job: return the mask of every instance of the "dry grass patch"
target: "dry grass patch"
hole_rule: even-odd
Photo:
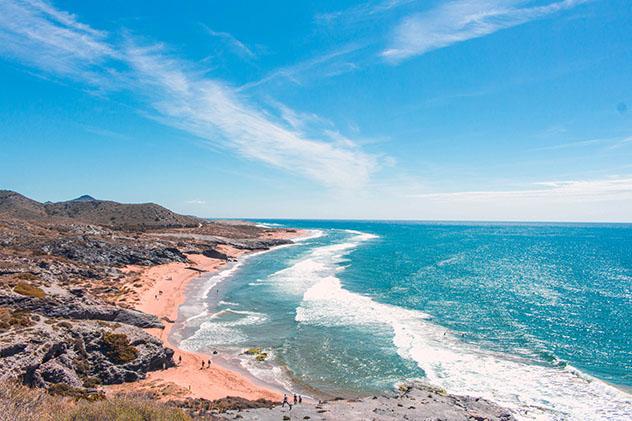
[[[24,282],[20,282],[15,286],[14,291],[15,292],[22,295],[38,298],[43,298],[47,295],[42,289],[36,286]]]
[[[53,414],[59,414],[67,407],[62,398],[54,397],[49,395],[42,389],[31,389],[19,384],[12,382],[2,382],[0,385],[0,420],[5,421],[13,420],[28,421],[53,421]]]
[[[14,327],[28,327],[34,324],[29,313],[21,311],[16,311],[8,308],[0,307],[0,331],[8,330]]]
[[[191,421],[191,419],[184,411],[141,396],[120,397],[92,402],[50,395],[43,389],[32,389],[13,382],[1,382],[0,387],[0,421],[143,421]]]

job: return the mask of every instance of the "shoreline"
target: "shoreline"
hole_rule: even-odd
[[[197,254],[186,254],[192,263],[171,263],[149,267],[127,266],[126,273],[139,273],[140,281],[136,281],[130,291],[134,298],[130,304],[137,310],[157,316],[164,324],[164,329],[153,328],[144,330],[162,341],[165,346],[173,349],[176,366],[161,370],[148,372],[145,379],[135,382],[107,386],[106,393],[149,392],[156,394],[160,400],[194,398],[213,400],[229,396],[241,397],[249,400],[266,399],[277,402],[281,401],[285,391],[255,377],[244,368],[235,366],[227,361],[220,353],[214,355],[188,351],[181,349],[170,336],[177,321],[180,306],[187,302],[187,291],[195,282],[207,279],[203,275],[215,276],[226,270],[231,270],[230,262]],[[248,252],[228,246],[220,246],[220,251],[232,258],[239,259],[285,246],[281,245],[262,251]],[[310,237],[307,230],[273,232],[274,237],[268,234],[265,239],[273,238],[299,240]],[[202,369],[202,362],[212,361],[211,367]]]

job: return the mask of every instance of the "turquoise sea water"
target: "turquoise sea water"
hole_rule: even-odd
[[[313,230],[310,239],[249,258],[221,274],[213,276],[194,292],[197,300],[182,308],[181,346],[198,351],[220,350],[237,355],[248,347],[261,346],[272,355],[264,364],[243,356],[243,364],[258,377],[304,393],[328,396],[366,395],[391,390],[397,382],[418,377],[455,393],[487,397],[514,410],[518,417],[528,419],[632,419],[632,239],[632,225],[437,223],[319,221],[262,221]]]

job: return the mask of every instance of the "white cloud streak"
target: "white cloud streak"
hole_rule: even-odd
[[[437,193],[408,195],[409,198],[425,199],[438,202],[471,203],[483,202],[498,203],[513,201],[523,201],[536,202],[540,201],[548,203],[554,202],[569,203],[585,202],[589,201],[596,202],[603,201],[624,200],[632,198],[632,177],[621,177],[596,180],[553,181],[534,183],[531,188],[516,190],[492,191],[472,191],[445,193]]]
[[[356,70],[358,66],[353,63],[346,61],[349,56],[365,48],[365,44],[351,43],[340,48],[308,59],[293,65],[279,68],[271,72],[258,80],[241,85],[238,90],[243,91],[273,82],[281,80],[283,83],[290,82],[300,85],[306,79],[335,76]]]
[[[252,59],[256,59],[256,54],[248,47],[242,42],[231,34],[226,32],[215,31],[205,25],[204,27],[208,34],[214,37],[219,39],[223,42],[234,52],[240,56],[245,58]]]
[[[632,143],[632,136],[625,136],[627,137],[607,138],[600,138],[577,141],[541,147],[533,149],[535,151],[543,151],[560,150],[574,148],[578,148],[596,146],[606,146],[607,150],[617,149],[626,145]]]
[[[307,138],[298,130],[273,119],[247,101],[226,84],[216,80],[201,78],[185,70],[187,66],[183,63],[166,57],[161,49],[131,47],[126,51],[129,61],[146,93],[151,96],[151,103],[167,123],[212,142],[219,142],[249,158],[258,160],[288,171],[306,176],[332,187],[357,187],[365,183],[376,166],[375,160],[351,144],[344,147],[334,143],[324,135],[319,139]]]
[[[301,123],[294,120],[290,126],[280,118],[275,118],[223,81],[204,77],[188,63],[171,57],[163,46],[139,47],[131,41],[118,45],[110,42],[108,33],[96,30],[78,21],[76,17],[39,0],[5,0],[0,3],[0,54],[13,58],[46,74],[77,79],[94,87],[111,86],[111,79],[118,79],[117,87],[125,87],[148,103],[152,110],[148,115],[166,124],[178,128],[203,139],[211,144],[235,151],[241,155],[311,179],[330,187],[343,188],[359,187],[366,182],[377,167],[376,159],[361,151],[351,140],[343,145],[335,139],[331,139],[323,129],[318,136],[305,136],[300,130]],[[301,114],[293,113],[297,119]]]
[[[417,0],[384,0],[379,2],[369,1],[352,7],[347,9],[333,12],[318,14],[315,19],[318,24],[330,25],[343,23],[350,24],[356,24],[360,22],[368,21],[372,20],[381,15],[408,4],[414,3]]]
[[[116,52],[105,42],[107,33],[95,30],[77,21],[74,15],[58,10],[41,0],[22,0],[10,1],[0,1],[0,54],[9,56],[20,61],[51,73],[79,78],[95,83],[102,83],[106,79],[96,71],[95,67],[117,56]]]
[[[447,2],[441,2],[439,6],[428,11],[415,14],[407,17],[395,28],[389,47],[382,51],[381,55],[389,62],[396,63],[411,57],[419,55],[457,43],[491,34],[497,31],[526,23],[560,11],[572,8],[590,0],[560,0],[541,6],[524,6],[531,1],[519,0],[454,0]]]

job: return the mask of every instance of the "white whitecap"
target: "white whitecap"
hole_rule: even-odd
[[[632,415],[632,396],[570,366],[564,368],[540,365],[518,357],[488,351],[464,342],[441,327],[430,322],[428,315],[422,312],[378,302],[369,297],[344,289],[336,275],[338,271],[336,265],[346,253],[360,242],[346,242],[316,249],[302,260],[278,274],[277,280],[288,280],[282,287],[289,288],[293,278],[304,292],[301,304],[296,310],[296,322],[320,326],[355,326],[378,335],[390,335],[399,355],[414,362],[424,371],[429,382],[445,388],[452,393],[484,397],[513,410],[517,417],[523,419],[575,419],[608,420],[630,419]]]

